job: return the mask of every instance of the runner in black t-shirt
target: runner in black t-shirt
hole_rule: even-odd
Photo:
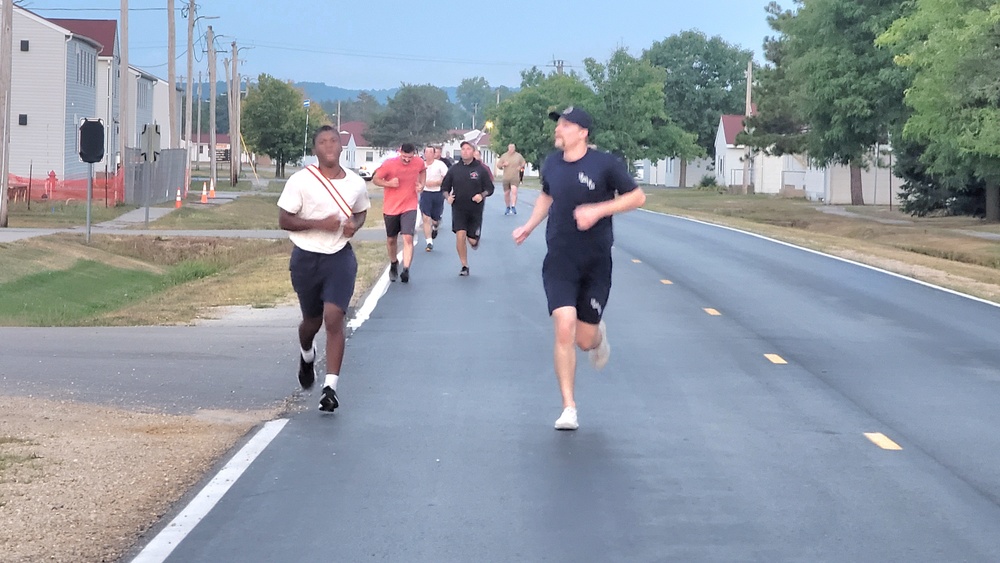
[[[587,148],[592,119],[584,110],[570,106],[561,113],[553,112],[548,116],[558,122],[555,131],[555,147],[562,150],[550,155],[542,165],[542,191],[527,222],[512,232],[516,244],[521,244],[547,216],[546,239],[548,251],[543,263],[542,274],[550,314],[553,318],[555,335],[554,354],[555,369],[563,400],[563,412],[554,424],[560,430],[577,430],[578,420],[574,392],[576,353],[574,345],[590,353],[590,359],[595,368],[602,369],[610,356],[605,324],[602,318],[611,288],[613,230],[611,215],[642,207],[646,196],[628,172],[625,164],[610,154]]]
[[[474,147],[469,141],[462,141],[461,146],[461,159],[450,168],[442,181],[441,190],[452,207],[452,229],[456,236],[456,248],[462,266],[459,275],[464,277],[470,274],[468,262],[468,248],[477,249],[480,243],[484,203],[486,197],[492,195],[494,188],[488,169],[478,160],[473,157]]]

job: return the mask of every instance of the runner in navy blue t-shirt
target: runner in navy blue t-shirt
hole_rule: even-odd
[[[611,250],[613,242],[612,215],[642,207],[646,195],[636,184],[623,162],[612,155],[588,148],[588,139],[593,120],[584,110],[570,106],[560,113],[552,112],[548,116],[556,121],[555,146],[562,151],[550,155],[542,165],[542,192],[537,198],[533,213],[526,223],[512,232],[515,242],[520,245],[542,221],[547,218],[546,237],[548,251],[543,263],[542,275],[550,314],[553,318],[555,335],[554,354],[555,369],[563,400],[563,412],[554,424],[560,430],[577,430],[578,420],[574,392],[576,364],[576,346],[589,353],[594,368],[603,369],[611,354],[602,317],[611,288],[612,261]]]

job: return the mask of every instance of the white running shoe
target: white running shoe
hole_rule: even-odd
[[[599,331],[601,335],[601,341],[599,345],[589,352],[589,358],[591,363],[595,369],[600,370],[604,368],[610,358],[611,348],[607,336],[606,324],[602,319],[599,324]]]
[[[577,414],[577,409],[573,407],[566,407],[559,418],[555,422],[554,429],[561,430],[577,430],[579,426]]]

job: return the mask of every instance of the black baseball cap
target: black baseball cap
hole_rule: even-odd
[[[460,144],[460,148],[461,147],[467,144],[471,147],[475,149],[476,147],[473,143],[467,140],[463,140]]]
[[[592,118],[585,110],[573,106],[569,106],[561,112],[553,111],[549,113],[549,117],[554,121],[558,121],[558,119],[563,118],[572,123],[576,124],[582,128],[590,130],[592,127]]]

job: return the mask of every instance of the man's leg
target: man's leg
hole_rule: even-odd
[[[387,237],[386,244],[390,262],[396,262],[398,253],[398,236],[393,236],[391,237]]]
[[[512,200],[511,187],[504,186],[504,195],[505,207],[509,209],[512,205]]]
[[[466,231],[462,230],[457,232],[456,233],[456,247],[460,261],[463,267],[468,267],[467,254],[468,254],[467,243],[467,235]]]
[[[432,239],[432,223],[434,222],[430,216],[424,213],[423,218],[423,231],[426,239],[429,244]]]
[[[510,192],[510,204],[509,204],[516,214],[517,195],[518,187],[517,185],[511,185]]]
[[[569,306],[555,309],[552,314],[555,334],[554,353],[554,366],[563,402],[563,408],[575,408],[574,387],[576,364],[576,351],[575,347],[576,331],[578,325],[576,307]]]
[[[344,326],[345,312],[336,305],[331,303],[325,303],[322,321],[325,325],[326,335],[326,361],[327,373],[340,375],[345,347],[345,335]],[[300,335],[302,330],[300,326]]]
[[[414,236],[411,234],[402,234],[401,237],[403,241],[403,253],[402,264],[404,269],[408,269],[412,263],[414,242]]]
[[[599,325],[587,323],[577,320],[575,334],[576,345],[583,351],[589,351],[597,348],[602,343],[602,337],[599,329]]]

